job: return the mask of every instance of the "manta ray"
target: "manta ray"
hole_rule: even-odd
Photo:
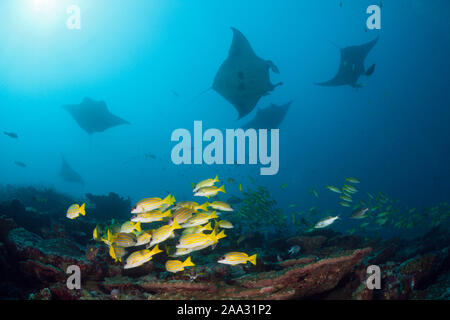
[[[280,106],[273,104],[266,108],[262,109],[258,109],[257,113],[254,119],[253,119],[241,127],[244,129],[252,128],[255,129],[278,129],[285,117],[285,116],[289,109],[292,102],[287,103]]]
[[[61,106],[66,110],[67,110],[81,128],[90,135],[96,132],[102,132],[110,128],[120,125],[129,124],[129,122],[120,118],[109,111],[105,102],[103,101],[98,101],[88,98],[84,98],[80,104],[68,105]]]
[[[379,38],[378,36],[377,38],[365,44],[356,46],[351,46],[340,49],[341,57],[339,69],[335,77],[328,81],[316,84],[323,86],[336,86],[349,85],[355,88],[359,88],[363,86],[357,82],[361,75],[369,76],[372,75],[375,69],[375,64],[374,64],[366,70],[364,64],[364,62],[368,54],[377,42]]]
[[[281,82],[277,84],[273,85],[270,80],[269,69],[276,73],[280,73],[278,69],[272,61],[262,59],[255,54],[250,44],[241,32],[234,28],[231,28],[233,32],[233,38],[228,57],[221,65],[215,77],[212,88],[233,105],[238,111],[240,119],[250,113],[254,108],[261,97],[267,95],[278,86],[282,84]]]
[[[67,162],[63,156],[62,158],[62,163],[60,171],[60,175],[62,179],[66,181],[71,183],[84,185],[84,181],[82,177],[75,171],[73,170]]]

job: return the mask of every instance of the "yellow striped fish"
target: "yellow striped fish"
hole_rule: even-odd
[[[163,251],[159,249],[158,245],[157,245],[151,250],[145,249],[138,251],[134,252],[128,257],[126,261],[126,266],[125,264],[124,269],[128,269],[138,267],[144,264],[152,259],[152,256]]]
[[[204,226],[196,226],[184,229],[182,233],[182,235],[185,235],[199,233],[206,231],[212,231],[211,223],[209,223]]]
[[[222,256],[218,261],[218,263],[226,264],[230,265],[245,264],[249,261],[251,264],[256,265],[256,262],[257,254],[251,255],[253,256],[249,256],[245,253],[241,252],[230,252]]]
[[[208,206],[208,202],[204,203],[205,204],[200,205],[196,202],[192,201],[183,201],[176,203],[176,205],[174,206],[174,210],[176,210],[180,208],[187,208],[192,210],[195,212],[199,211],[200,210],[206,211]]]
[[[226,193],[224,185],[223,184],[220,188],[214,187],[216,186],[204,187],[198,190],[194,193],[194,196],[203,196],[208,198],[216,195],[220,192]]]
[[[327,189],[336,193],[340,193],[339,194],[343,192],[338,188],[334,186],[330,185],[327,185],[326,187]]]
[[[153,232],[151,241],[147,248],[159,243],[160,243],[166,240],[172,235],[174,230],[182,228],[179,225],[176,220],[174,220],[171,225],[165,225],[159,228]]]
[[[135,230],[139,232],[141,232],[141,227],[140,222],[136,222],[128,221],[121,225],[120,232],[123,233],[131,233]]]
[[[115,262],[119,261],[121,262],[123,257],[127,254],[125,253],[127,253],[125,248],[115,245],[110,245],[109,250],[110,257],[113,258]]]
[[[83,203],[80,207],[78,204],[74,204],[69,207],[66,214],[66,217],[70,219],[76,219],[80,214],[84,216],[86,215],[85,208],[85,203]]]
[[[198,190],[202,188],[214,186],[215,182],[220,182],[217,175],[216,176],[214,179],[207,179],[200,182],[196,184],[193,190],[194,193],[198,191]]]
[[[210,202],[208,206],[216,210],[222,211],[226,211],[230,212],[235,210],[227,203],[222,201],[215,201],[211,203]]]
[[[162,221],[163,219],[171,216],[171,210],[166,210],[168,211],[163,212],[159,210],[153,210],[153,211],[142,213],[137,214],[130,220],[134,222],[149,223],[158,221]]]
[[[135,246],[136,242],[136,236],[132,233],[118,233],[116,234],[111,236],[111,243],[121,247],[130,247]]]
[[[194,249],[178,248],[177,248],[175,252],[171,255],[169,256],[173,257],[182,256],[188,254],[189,254],[194,251]]]
[[[194,212],[193,210],[185,207],[183,207],[181,208],[176,210],[173,215],[172,218],[173,221],[177,221],[178,224],[182,224],[184,223],[192,217],[192,215]]]
[[[167,271],[173,273],[180,272],[178,271],[183,271],[185,267],[194,266],[196,265],[191,261],[191,257],[189,257],[183,262],[182,262],[178,260],[168,260],[165,265]]]
[[[193,248],[203,246],[208,246],[212,245],[216,243],[222,238],[226,237],[226,236],[223,230],[218,234],[216,236],[216,232],[214,231],[210,234],[206,234],[202,233],[187,235],[181,237],[177,245],[176,244],[176,248],[188,248],[186,249]]]
[[[149,231],[145,231],[138,236],[137,239],[135,246],[139,246],[141,245],[148,244],[151,240],[153,231],[151,230],[147,230]]]
[[[210,220],[213,219],[218,218],[216,211],[214,211],[210,213],[206,212],[202,213],[198,213],[192,217],[183,224],[181,224],[181,227],[184,228],[192,227],[202,225],[206,223]]]
[[[170,194],[165,198],[164,199],[158,198],[148,198],[140,200],[135,206],[132,210],[131,213],[135,214],[147,212],[158,209],[159,208],[166,204],[167,205],[171,205],[175,202],[175,198],[171,195]]]
[[[353,177],[349,177],[345,179],[347,180],[345,181],[351,182],[349,183],[353,183],[357,184],[355,183],[360,183],[359,179]]]
[[[218,226],[221,228],[226,229],[230,229],[234,228],[233,224],[230,222],[226,220],[221,220],[218,222]]]

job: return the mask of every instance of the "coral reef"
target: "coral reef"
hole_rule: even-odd
[[[349,299],[363,300],[384,299],[449,299],[450,263],[448,230],[437,228],[427,235],[410,240],[392,239],[385,241],[378,239],[373,240],[326,230],[307,232],[295,235],[283,234],[268,238],[259,232],[247,232],[240,245],[233,239],[225,238],[215,249],[193,253],[197,267],[172,275],[164,269],[165,259],[160,256],[138,268],[124,270],[122,263],[112,261],[105,246],[92,240],[92,232],[102,215],[103,210],[111,210],[114,205],[117,218],[129,211],[129,201],[111,193],[107,196],[87,196],[91,207],[87,218],[74,221],[48,211],[43,212],[26,206],[18,199],[7,201],[0,204],[0,299],[58,300],[123,299]],[[257,264],[232,266],[216,263],[217,259],[225,252],[239,249],[247,247],[258,253]],[[380,290],[369,290],[366,284],[368,266],[375,264],[381,268],[382,286]],[[80,266],[81,273],[81,290],[71,290],[67,288],[67,268],[72,265]],[[58,203],[72,203],[73,200],[58,197],[51,193]],[[259,190],[257,194],[262,197],[265,191]],[[43,193],[42,198],[52,198]],[[299,250],[289,250],[297,245]]]

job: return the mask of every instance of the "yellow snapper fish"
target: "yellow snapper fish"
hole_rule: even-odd
[[[212,231],[211,223],[210,222],[204,226],[196,226],[187,228],[183,230],[182,235],[186,235],[190,234],[201,233],[205,231]]]
[[[132,210],[131,213],[135,214],[147,212],[158,209],[164,205],[169,205],[169,206],[175,203],[175,198],[171,195],[170,194],[165,198],[163,199],[159,198],[146,198],[139,201]]]
[[[189,257],[183,262],[182,262],[178,260],[168,260],[165,265],[167,271],[173,273],[180,272],[178,271],[183,271],[185,267],[195,266],[195,264],[191,262],[191,257]]]
[[[145,231],[138,236],[137,235],[137,240],[135,246],[139,246],[141,245],[148,244],[151,240],[153,231],[152,230],[149,230]]]
[[[134,252],[128,257],[126,261],[126,266],[125,264],[124,269],[128,269],[138,267],[144,264],[152,259],[153,255],[154,255],[163,251],[159,249],[158,245],[156,245],[152,250],[146,249]]]
[[[194,196],[203,196],[208,198],[216,195],[220,192],[226,193],[224,185],[223,184],[220,188],[214,187],[216,186],[204,187],[198,190],[194,193]]]
[[[119,261],[121,262],[123,257],[127,254],[126,249],[122,247],[115,245],[110,245],[109,248],[109,254],[111,257],[115,262]]]
[[[344,191],[348,191],[348,193],[353,193],[351,194],[358,192],[358,191],[354,186],[345,184],[343,188]]]
[[[174,212],[172,217],[172,221],[176,221],[178,224],[182,224],[189,220],[192,216],[194,212],[193,210],[185,207],[181,207],[183,208],[178,209]]]
[[[350,182],[351,183],[357,184],[360,183],[359,179],[353,177],[349,177],[345,179],[347,180],[346,181]]]
[[[108,241],[112,244],[116,244],[117,246],[124,247],[131,247],[135,246],[136,242],[136,236],[132,233],[117,233],[117,234],[107,237],[111,240]]]
[[[152,239],[147,248],[151,247],[156,244],[160,243],[166,240],[172,235],[174,230],[179,229],[181,228],[177,221],[175,220],[174,220],[171,225],[165,225],[155,230],[152,235]]]
[[[213,219],[218,218],[216,211],[210,212],[212,213],[207,212],[197,213],[197,214],[193,216],[183,224],[179,225],[183,228],[185,228],[192,227],[202,225],[206,223],[210,220]]]
[[[317,198],[319,198],[319,196],[317,192],[314,188],[311,188],[310,191],[311,195],[312,194]]]
[[[226,237],[226,236],[223,230],[217,235],[215,229],[211,234],[207,234],[201,233],[182,236],[176,246],[176,248],[188,248],[186,249],[200,247],[204,248],[211,245],[215,244],[222,238]]]
[[[183,201],[176,203],[176,205],[174,206],[174,210],[178,210],[180,208],[187,208],[192,210],[195,212],[199,211],[200,210],[206,211],[208,206],[208,204],[207,202],[201,205],[200,206],[197,202],[191,201]]]
[[[230,229],[234,228],[233,224],[230,222],[226,220],[221,220],[218,222],[218,226],[221,228],[226,229]]]
[[[350,203],[348,202],[339,202],[340,205],[346,207],[351,207]]]
[[[201,189],[202,188],[214,186],[215,182],[219,182],[218,176],[216,175],[217,176],[213,179],[207,179],[200,182],[196,184],[193,190],[194,193]]]
[[[339,219],[339,216],[334,216],[336,217],[329,216],[319,221],[314,227],[315,228],[323,228],[327,227],[335,222],[335,220]]]
[[[336,187],[331,185],[327,185],[326,188],[331,191],[336,193],[340,194],[343,192],[340,189]]]
[[[235,210],[227,203],[222,201],[215,201],[213,202],[208,204],[208,207],[210,207],[216,210],[223,211],[225,211],[230,212]]]
[[[353,200],[350,196],[342,195],[341,194],[340,199],[341,199],[347,202],[353,202]]]
[[[195,251],[194,249],[178,248],[177,248],[175,252],[171,255],[169,256],[174,257],[181,256],[189,254],[194,251]]]
[[[85,208],[85,203],[83,203],[80,207],[78,204],[74,204],[69,207],[67,211],[66,217],[70,219],[76,219],[80,214],[84,216],[86,215]]]
[[[132,233],[134,230],[141,231],[141,224],[142,223],[138,222],[127,221],[121,225],[120,232],[121,233]]]
[[[231,265],[245,264],[249,262],[254,265],[256,265],[256,262],[257,254],[251,255],[253,256],[248,256],[248,254],[241,252],[229,252],[220,258],[217,262],[219,263]]]
[[[171,210],[168,210],[163,212],[159,210],[153,210],[153,211],[142,213],[137,214],[130,220],[133,222],[149,223],[158,221],[162,221],[163,219],[171,216]]]

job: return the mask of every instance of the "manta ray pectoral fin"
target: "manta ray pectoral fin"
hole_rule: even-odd
[[[279,74],[280,72],[278,68],[271,60],[268,60],[266,61],[269,67],[274,73]]]
[[[373,64],[365,73],[366,76],[371,76],[373,73],[375,69],[376,64]]]

